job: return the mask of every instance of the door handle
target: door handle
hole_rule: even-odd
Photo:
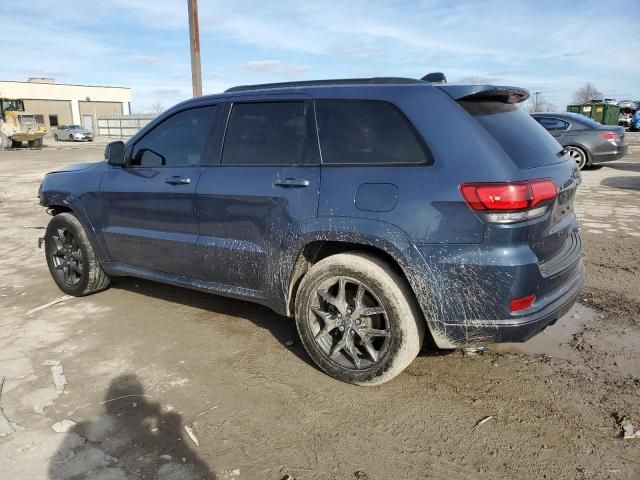
[[[285,188],[300,188],[309,186],[310,184],[309,180],[305,179],[287,178],[283,179],[278,179],[274,180],[274,186]]]
[[[190,184],[191,182],[190,178],[183,177],[179,176],[174,176],[169,178],[168,178],[164,181],[168,184],[173,185],[179,185]]]

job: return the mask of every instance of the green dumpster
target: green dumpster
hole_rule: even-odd
[[[620,112],[619,106],[602,103],[588,103],[581,105],[567,105],[567,112],[578,113],[590,118],[604,125],[617,125]]]

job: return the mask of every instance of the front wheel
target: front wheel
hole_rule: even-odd
[[[296,299],[296,324],[302,342],[310,356],[323,371],[339,380],[360,385],[376,385],[386,382],[398,375],[415,359],[421,348],[425,332],[424,322],[406,280],[381,260],[366,253],[356,252],[334,255],[318,262],[303,278]]]
[[[8,149],[12,147],[13,141],[3,133],[1,131],[0,134],[0,149]]]
[[[55,216],[50,220],[45,235],[45,250],[48,267],[51,274],[58,287],[66,294],[77,296],[87,295],[106,289],[110,282],[109,278],[102,269],[96,257],[82,226],[76,217],[70,213],[62,213]]]

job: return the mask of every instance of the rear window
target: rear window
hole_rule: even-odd
[[[516,105],[490,101],[461,101],[460,103],[495,140],[518,167],[522,169],[533,168],[559,163],[566,159],[560,153],[563,147],[539,124],[527,113]]]
[[[399,164],[430,163],[425,146],[413,127],[399,109],[390,103],[382,101],[342,100],[323,100],[315,102],[323,164]]]

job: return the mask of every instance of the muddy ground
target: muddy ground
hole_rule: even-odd
[[[119,479],[157,478],[282,479],[287,473],[298,479],[503,479],[624,479],[640,479],[640,440],[622,440],[619,422],[625,416],[640,429],[640,135],[631,133],[632,149],[628,157],[596,170],[585,170],[576,205],[583,226],[584,258],[589,278],[579,306],[532,342],[504,347],[483,355],[424,351],[405,373],[383,387],[359,388],[330,379],[313,365],[297,340],[294,323],[260,306],[133,279],[116,279],[109,291],[83,298],[74,298],[35,312],[29,311],[62,296],[49,276],[42,251],[36,245],[49,218],[37,204],[36,193],[42,174],[64,164],[101,158],[102,145],[55,144],[41,149],[0,152],[0,375],[6,376],[0,406],[17,431],[0,438],[0,478],[14,480],[66,478]],[[62,362],[68,383],[63,393],[56,393],[48,360]],[[56,433],[51,426],[66,419],[77,423],[68,433]],[[190,439],[183,426],[190,425],[199,445]]]

